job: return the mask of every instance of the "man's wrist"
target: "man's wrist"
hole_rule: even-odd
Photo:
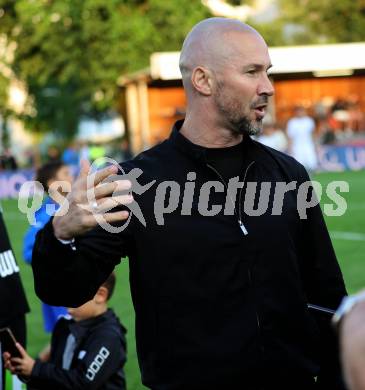
[[[52,222],[53,233],[56,239],[63,243],[68,244],[74,241],[74,237],[70,236],[69,236],[63,232],[62,233],[62,229],[60,229],[58,225],[57,220],[55,217],[53,217]]]
[[[56,237],[58,241],[60,241],[62,244],[67,245],[72,244],[76,241],[75,240],[74,238],[68,240],[64,240],[57,237]]]
[[[76,245],[75,238],[73,238],[70,240],[63,240],[56,237],[56,238],[61,244],[65,245],[69,245],[74,252],[76,249]]]
[[[73,249],[71,250],[76,250],[75,239],[74,237],[68,237],[64,235],[59,233],[53,217],[52,224],[52,228],[54,237],[62,244],[64,245],[68,245]]]
[[[342,322],[344,317],[350,312],[351,312],[355,305],[356,305],[360,302],[361,302],[365,301],[365,291],[363,291],[357,294],[345,297],[343,299],[339,307],[334,315],[332,319],[332,323],[334,327],[338,330]]]

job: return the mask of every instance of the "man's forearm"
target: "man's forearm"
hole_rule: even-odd
[[[48,304],[75,307],[79,306],[92,298],[102,282],[103,277],[104,281],[113,269],[115,264],[102,259],[98,255],[96,249],[92,248],[88,248],[85,244],[80,244],[77,248],[77,250],[73,250],[72,245],[64,245],[54,236],[51,221],[38,233],[33,252],[32,266],[33,270],[35,290],[40,299]],[[93,245],[92,240],[89,245]]]

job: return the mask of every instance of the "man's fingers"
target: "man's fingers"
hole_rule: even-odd
[[[88,173],[89,175],[90,166],[90,162],[86,159],[82,159],[80,163],[80,170],[79,177],[87,177]]]
[[[87,195],[88,199],[99,199],[105,197],[112,194],[117,191],[125,191],[130,189],[131,187],[131,182],[128,180],[119,180],[114,182],[108,183],[103,183],[98,185],[94,188],[90,188],[88,191]]]
[[[97,203],[97,207],[92,208],[91,211],[92,212],[100,214],[103,214],[118,206],[125,205],[127,205],[133,202],[133,196],[128,194],[129,195],[123,195],[111,197],[100,199]]]
[[[119,222],[122,221],[126,220],[129,216],[129,212],[125,211],[119,211],[121,212],[107,213],[103,215],[103,216],[106,222],[111,223]]]
[[[116,174],[118,171],[118,167],[114,165],[111,165],[94,173],[90,173],[87,178],[87,182],[88,188],[94,187],[110,176]]]
[[[82,204],[82,203],[78,204],[79,207],[90,212],[92,214],[103,214],[118,206],[127,205],[133,202],[135,200],[131,194],[126,194],[128,195],[123,195],[103,198],[96,200],[91,203]]]
[[[89,188],[87,191],[87,198],[90,199],[97,199],[105,197],[110,195],[115,191],[117,187],[117,183],[105,183],[101,184],[100,184],[95,187]]]
[[[104,221],[109,223],[120,222],[126,220],[129,216],[129,212],[124,210],[123,211],[101,214],[90,215],[86,217],[84,217],[83,221],[83,225],[88,227],[91,228],[95,226],[101,222],[99,218],[102,218],[103,223]]]

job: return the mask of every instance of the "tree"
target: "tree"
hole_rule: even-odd
[[[16,43],[17,47],[12,65],[15,75],[27,83],[29,94],[37,115],[22,115],[27,127],[39,131],[53,130],[70,138],[75,132],[79,119],[84,115],[96,117],[115,107],[117,90],[117,79],[123,73],[136,70],[148,65],[150,53],[160,50],[179,50],[184,36],[195,23],[208,15],[208,11],[196,0],[185,3],[183,9],[180,0],[148,0],[85,0],[81,1],[63,0],[0,0],[0,33],[6,34],[7,38]]]
[[[292,35],[287,39],[288,43],[322,43],[363,41],[365,38],[365,0],[343,0],[339,1],[327,0],[279,0],[279,4],[283,16],[282,20],[287,24],[290,23],[294,27]]]
[[[249,20],[246,22],[257,30],[258,30],[265,40],[269,47],[278,46],[284,46],[289,44],[289,40],[285,35],[285,22],[279,18],[279,19],[269,22],[262,23],[258,23],[253,20]]]
[[[11,113],[11,111],[8,103],[9,99],[9,92],[11,73],[12,73],[9,64],[10,59],[11,61],[11,50],[9,50],[8,43],[5,35],[0,36],[0,154],[1,152],[1,148],[7,148],[9,140],[8,125],[8,119]]]

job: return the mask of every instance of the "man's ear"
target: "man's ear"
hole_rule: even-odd
[[[106,287],[102,286],[100,286],[94,297],[94,299],[96,302],[97,303],[103,303],[107,302],[108,298],[108,290]]]
[[[191,81],[194,88],[200,93],[205,96],[210,96],[212,93],[212,72],[208,69],[204,67],[200,66],[197,67],[192,71]]]

